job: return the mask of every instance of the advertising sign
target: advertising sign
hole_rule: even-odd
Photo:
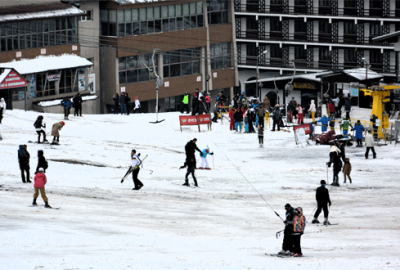
[[[360,96],[359,95],[359,84],[357,83],[350,83],[350,86],[351,96],[356,97]]]
[[[47,76],[47,79],[50,83],[50,81],[59,81],[61,76],[61,74],[52,74]]]
[[[96,87],[95,80],[96,82],[95,78],[95,74],[93,73],[94,74],[89,74],[88,83],[88,87],[91,93],[95,93],[96,91]]]
[[[295,139],[296,144],[300,144],[305,143],[307,142],[306,135],[308,134],[312,134],[313,132],[312,128],[310,123],[306,124],[304,124],[293,126]]]
[[[84,91],[85,89],[85,74],[79,74],[79,78],[78,76],[79,80],[78,78],[79,91]]]
[[[21,87],[27,86],[27,82],[17,73],[13,70],[12,69],[5,79],[1,82],[0,83],[0,89],[16,88]]]
[[[305,124],[293,126],[294,130],[295,133],[297,129],[302,128],[305,130],[305,134],[310,134],[312,133],[311,124],[307,123],[309,124]]]
[[[192,116],[179,116],[181,131],[182,133],[182,126],[184,126],[197,125],[200,133],[200,125],[207,124],[211,124],[211,117],[209,114],[202,114],[204,115]],[[211,125],[210,126],[210,131],[211,129]]]
[[[29,89],[30,95],[33,99],[34,98],[36,97],[36,76],[35,74],[31,74],[30,77],[30,85]]]

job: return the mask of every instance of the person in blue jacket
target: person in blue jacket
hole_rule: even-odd
[[[325,115],[320,119],[315,122],[320,122],[322,125],[321,130],[322,132],[326,132],[327,131],[327,127],[330,120],[330,118],[329,118]]]
[[[355,147],[362,147],[363,134],[363,131],[365,131],[365,129],[363,125],[362,126],[360,120],[357,120],[357,122],[352,130],[352,131],[354,130],[356,131],[355,138],[357,142],[357,146]]]
[[[200,165],[199,169],[205,169],[210,170],[210,169],[207,159],[207,155],[212,155],[215,153],[211,152],[210,154],[210,150],[208,146],[207,147],[207,148],[202,150],[201,157],[201,167]],[[203,166],[205,165],[206,167]]]
[[[69,117],[69,111],[71,107],[72,109],[72,104],[71,97],[69,97],[65,99],[62,102],[62,103],[64,110],[64,120],[69,120],[68,115]]]

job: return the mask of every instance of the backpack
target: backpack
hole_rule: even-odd
[[[48,164],[47,160],[45,160],[44,165],[44,169],[47,169],[48,168]]]
[[[22,145],[18,146],[20,147],[18,150],[18,158],[25,158],[27,153],[26,152],[26,151]]]

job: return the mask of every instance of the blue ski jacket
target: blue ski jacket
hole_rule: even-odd
[[[363,131],[365,130],[364,126],[360,124],[360,125],[355,124],[353,129],[356,131],[355,138],[356,139],[363,139]]]

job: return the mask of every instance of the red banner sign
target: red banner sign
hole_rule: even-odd
[[[310,134],[312,133],[311,124],[307,123],[309,124],[305,124],[293,126],[294,130],[295,133],[297,129],[302,128],[305,130],[305,134]]]
[[[27,86],[27,82],[16,72],[13,69],[1,83],[0,81],[0,89],[16,88],[21,87]]]
[[[200,125],[207,124],[211,124],[211,116],[208,114],[202,114],[204,115],[192,116],[179,116],[180,125],[181,127],[181,132],[182,130],[182,126],[189,125],[197,125],[199,129],[199,133],[200,131]]]

